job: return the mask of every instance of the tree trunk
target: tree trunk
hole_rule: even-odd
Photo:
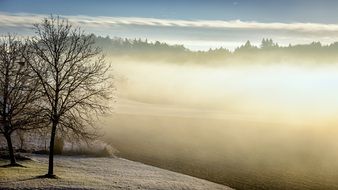
[[[51,135],[50,145],[49,156],[49,164],[47,177],[55,177],[53,167],[54,150],[54,144],[56,132],[57,123],[54,121],[53,120]]]
[[[7,141],[9,154],[10,161],[10,165],[16,165],[16,161],[14,153],[14,151],[12,143],[11,136],[10,134],[6,134],[5,137]]]

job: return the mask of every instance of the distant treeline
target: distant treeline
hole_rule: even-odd
[[[285,46],[281,46],[273,41],[272,39],[263,39],[260,46],[255,46],[249,41],[232,51],[222,47],[205,51],[192,51],[186,48],[182,45],[170,45],[159,41],[151,42],[147,40],[122,38],[116,37],[115,38],[95,36],[97,46],[101,47],[107,55],[118,56],[124,56],[148,59],[164,60],[166,61],[183,62],[192,61],[200,63],[201,62],[219,61],[233,63],[253,62],[257,61],[261,63],[297,61],[316,63],[327,63],[338,62],[338,42],[335,42],[328,45],[324,45],[319,42],[313,42],[309,44],[302,44]]]

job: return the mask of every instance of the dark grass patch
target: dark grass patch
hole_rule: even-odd
[[[9,164],[1,166],[0,167],[2,168],[6,168],[17,167],[21,167],[26,168],[26,166],[24,166],[18,163],[13,163],[15,164]]]
[[[37,151],[32,151],[33,154],[49,155],[47,154],[49,154],[49,150],[35,150]]]
[[[38,179],[61,179],[59,177],[53,174],[44,174],[46,175],[41,175],[34,178]]]
[[[26,156],[19,154],[15,154],[15,159],[18,161],[31,161],[32,159]],[[11,159],[10,158],[8,154],[6,153],[4,154],[0,153],[0,159],[7,160]]]
[[[115,157],[112,151],[111,151],[107,148],[102,148],[104,149],[95,150],[85,149],[69,150],[65,150],[61,152],[63,153],[54,153],[54,155],[72,156],[78,156],[95,157]],[[37,150],[39,151],[35,151],[31,152],[34,154],[43,155],[49,155],[49,151],[47,150]]]

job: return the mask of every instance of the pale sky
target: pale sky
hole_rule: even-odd
[[[301,43],[309,43],[313,41],[319,41],[325,44],[338,41],[338,1],[330,0],[315,1],[309,0],[290,0],[278,1],[256,0],[212,0],[208,1],[176,0],[167,1],[159,0],[148,0],[138,1],[134,0],[114,1],[100,0],[96,1],[82,0],[72,0],[68,1],[62,0],[55,1],[49,0],[0,0],[0,33],[5,34],[9,32],[14,32],[21,35],[32,35],[31,25],[40,21],[43,17],[47,17],[51,14],[60,15],[69,19],[75,24],[80,26],[88,32],[104,36],[147,39],[153,41],[157,40],[173,44],[182,44],[193,50],[205,50],[211,48],[222,47],[233,49],[249,40],[258,46],[263,38],[271,38],[282,45]]]

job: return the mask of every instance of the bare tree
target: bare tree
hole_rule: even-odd
[[[14,166],[18,165],[15,159],[11,135],[15,130],[29,130],[39,127],[41,122],[36,115],[39,112],[35,104],[37,99],[39,98],[38,91],[38,81],[36,77],[34,77],[32,70],[22,61],[24,52],[26,49],[26,45],[13,36],[9,35],[2,38],[0,42],[0,118],[0,133],[3,134],[7,142],[8,146],[10,161],[10,165]]]
[[[91,138],[96,130],[93,124],[93,117],[100,113],[104,113],[109,107],[106,101],[111,98],[112,81],[109,72],[109,65],[104,63],[104,59],[99,49],[94,47],[94,40],[92,35],[85,35],[83,31],[78,28],[72,26],[67,20],[52,16],[49,18],[44,19],[42,23],[34,25],[36,36],[30,42],[30,53],[26,56],[29,64],[39,79],[43,88],[44,114],[51,121],[51,131],[48,173],[44,176],[50,178],[55,177],[53,170],[54,144],[57,131],[62,134],[70,134],[76,137]]]

